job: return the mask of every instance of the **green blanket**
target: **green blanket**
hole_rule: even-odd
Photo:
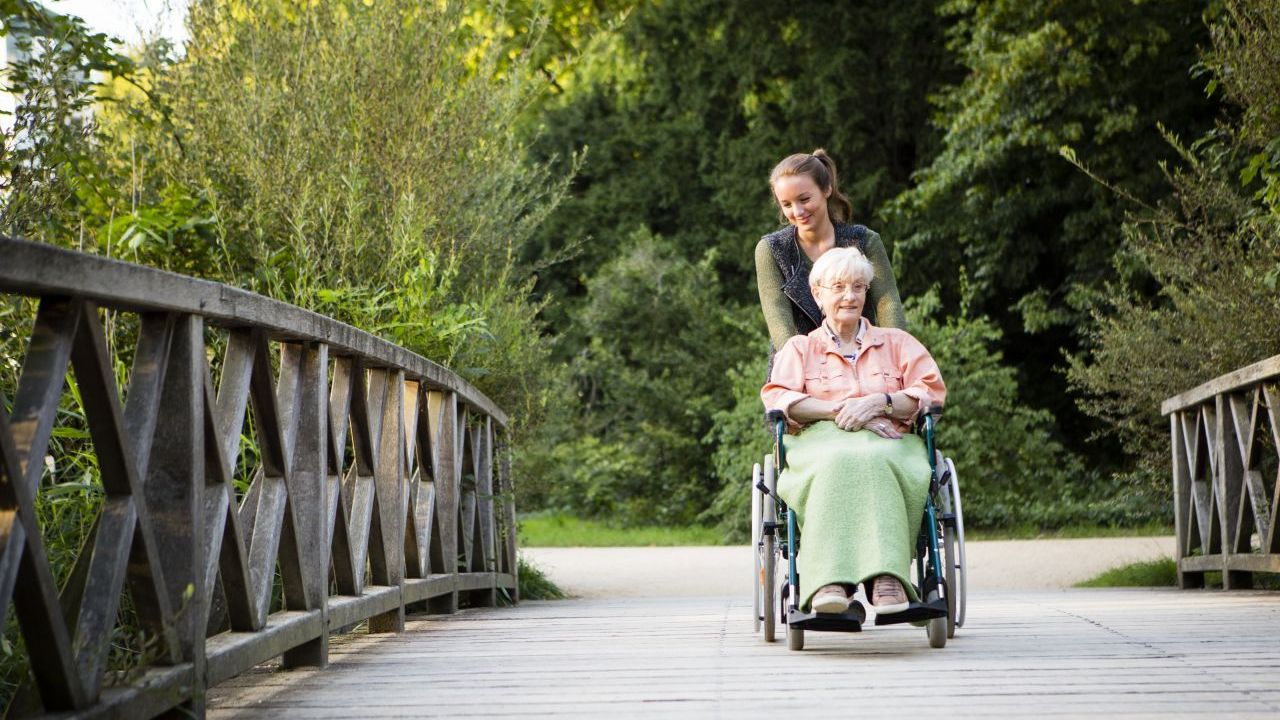
[[[808,607],[815,592],[829,583],[855,584],[885,573],[900,578],[913,600],[918,600],[909,572],[929,484],[930,469],[923,440],[912,434],[897,440],[884,439],[868,431],[846,432],[830,421],[814,423],[798,435],[785,437],[786,467],[779,477],[778,493],[796,513],[802,535],[797,561],[803,608]]]

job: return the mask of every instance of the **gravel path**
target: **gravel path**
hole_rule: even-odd
[[[703,547],[548,548],[525,548],[520,551],[573,596],[587,598],[610,597],[676,597],[721,596],[750,593],[752,560],[749,546]],[[1173,556],[1174,537],[1161,537],[1028,540],[970,542],[966,544],[970,591],[1039,590],[1063,589],[1111,568],[1135,562]]]

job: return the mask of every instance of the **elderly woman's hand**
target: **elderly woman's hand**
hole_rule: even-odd
[[[904,436],[895,428],[893,423],[888,418],[880,417],[867,422],[863,425],[863,429],[868,430],[886,439],[900,439]]]
[[[844,399],[834,419],[835,423],[844,430],[853,431],[865,426],[871,421],[882,416],[884,405],[883,395],[870,395],[861,397]]]

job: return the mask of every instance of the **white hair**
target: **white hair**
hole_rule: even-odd
[[[847,247],[845,248],[834,248],[826,252],[814,263],[809,276],[810,289],[820,286],[829,286],[839,282],[851,283],[861,281],[869,286],[874,277],[874,266],[857,248]]]

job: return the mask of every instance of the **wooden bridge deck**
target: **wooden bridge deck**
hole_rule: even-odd
[[[515,608],[471,610],[453,616],[412,617],[403,635],[355,636],[332,644],[329,669],[277,671],[262,666],[211,690],[208,707],[211,718],[492,717],[741,717],[766,710],[821,711],[820,717],[911,717],[942,711],[941,717],[1280,717],[1280,594],[1250,591],[1072,590],[986,594],[972,600],[968,624],[944,650],[930,650],[923,630],[909,627],[872,628],[859,635],[809,633],[805,651],[791,654],[781,642],[767,646],[751,631],[749,598],[598,599],[527,603]]]

